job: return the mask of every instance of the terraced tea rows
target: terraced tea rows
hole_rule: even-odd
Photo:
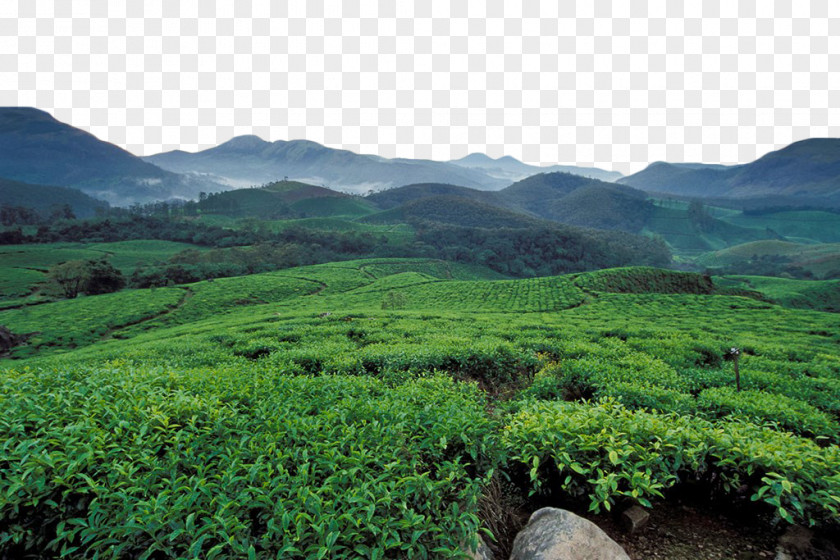
[[[166,315],[113,333],[116,337],[57,355],[41,354],[0,370],[0,448],[8,459],[0,467],[0,551],[14,556],[49,547],[49,553],[151,555],[190,557],[321,558],[459,557],[490,524],[479,498],[503,476],[521,505],[540,492],[539,501],[601,511],[629,499],[654,508],[677,486],[689,484],[707,496],[751,503],[754,517],[836,529],[840,511],[840,315],[786,308],[753,298],[722,294],[706,277],[646,269],[618,269],[598,273],[515,281],[446,280],[471,271],[427,261],[366,260],[315,266],[175,288],[129,292],[64,301],[68,318],[145,297],[161,298],[156,306],[172,305],[167,297],[192,291]],[[739,347],[742,390],[736,391],[729,349]],[[17,352],[39,354],[32,345]]]

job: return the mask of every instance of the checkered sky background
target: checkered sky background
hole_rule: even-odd
[[[390,157],[455,158],[477,151],[496,157],[509,154],[533,164],[576,163],[631,173],[656,160],[735,163],[749,161],[800,138],[840,135],[840,0],[545,0],[510,1],[416,0],[217,0],[1,0],[0,5],[0,105],[35,106],[141,156],[177,148],[193,151],[207,148],[241,134],[256,134],[268,140],[306,138],[331,146]]]

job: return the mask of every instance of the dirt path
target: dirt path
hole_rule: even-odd
[[[321,294],[328,286],[325,282],[311,278],[295,276],[287,275],[277,275],[275,276],[286,278],[291,278],[309,282],[315,283],[319,285],[318,289],[310,293],[306,294],[305,298]]]
[[[107,330],[99,339],[100,342],[112,338],[113,333],[121,330],[130,327],[145,323],[171,314],[181,309],[194,294],[190,288],[184,287],[177,287],[185,291],[179,300],[173,307],[165,309],[158,313]]]

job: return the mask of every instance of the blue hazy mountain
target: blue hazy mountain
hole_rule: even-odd
[[[483,154],[473,154],[464,158],[447,162],[419,159],[397,158],[390,159],[374,155],[357,154],[350,151],[330,148],[311,141],[297,140],[268,142],[255,135],[236,137],[216,147],[193,153],[178,150],[149,156],[145,160],[173,172],[204,174],[237,186],[265,183],[285,178],[323,185],[334,189],[357,193],[384,190],[409,184],[428,183],[451,184],[482,190],[498,190],[517,180],[541,172],[560,170],[610,180],[620,178],[620,174],[592,168],[580,168],[572,166],[556,166],[549,168],[530,166],[508,156],[494,160]]]
[[[479,153],[474,153],[462,158],[449,162],[460,166],[472,169],[480,169],[490,176],[506,180],[510,182],[517,181],[529,176],[542,173],[563,172],[609,182],[616,181],[622,177],[622,173],[595,168],[565,165],[537,166],[526,164],[511,156],[505,156],[495,159],[485,154]]]
[[[646,191],[704,198],[740,198],[775,197],[783,199],[815,202],[821,200],[840,201],[840,139],[826,138],[815,138],[796,142],[779,150],[771,152],[751,163],[732,166],[697,164],[677,164],[662,162],[653,163],[638,173],[622,178],[617,182]]]
[[[237,186],[266,183],[286,178],[325,186],[332,189],[358,193],[386,189],[413,183],[451,183],[483,190],[494,190],[506,186],[507,181],[449,163],[429,160],[397,158],[391,159],[373,155],[358,154],[347,150],[333,149],[311,141],[297,140],[268,142],[256,136],[236,137],[216,147],[193,153],[178,150],[145,157],[146,161],[173,172],[204,174]]]
[[[155,166],[117,146],[100,140],[91,134],[59,121],[46,112],[33,108],[8,107],[0,109],[0,177],[28,183],[72,187],[92,196],[120,205],[161,199],[197,197],[200,191],[213,191],[222,188],[205,179],[178,175]]]

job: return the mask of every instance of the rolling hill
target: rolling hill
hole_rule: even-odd
[[[758,292],[768,300],[786,307],[840,313],[840,280],[805,280],[758,276],[737,275],[733,276],[714,277],[714,283],[722,289],[738,289]]]
[[[281,181],[256,188],[236,189],[209,195],[198,202],[197,206],[202,214],[214,214],[240,218],[244,217],[266,219],[321,217],[356,217],[372,213],[376,210],[371,203],[361,198],[322,187],[294,181]]]
[[[516,208],[542,218],[568,224],[604,229],[614,229],[633,232],[640,232],[652,210],[652,204],[647,201],[647,194],[635,189],[566,173],[555,172],[533,175],[498,192],[496,198],[509,208]]]
[[[702,266],[727,270],[749,270],[751,274],[774,275],[789,269],[788,274],[797,273],[797,269],[811,274],[815,278],[821,279],[840,278],[840,243],[804,244],[778,240],[761,240],[737,245],[703,255],[697,259],[697,263]]]
[[[521,213],[462,196],[448,195],[433,195],[412,200],[392,209],[366,217],[364,221],[371,223],[395,223],[406,222],[410,223],[429,222],[467,227],[494,228],[525,228],[540,225],[540,220]]]
[[[785,210],[769,212],[747,212],[735,213],[719,218],[723,220],[737,226],[760,229],[771,229],[791,241],[806,243],[840,243],[840,212],[832,212],[821,209],[811,209],[809,210]]]
[[[635,189],[563,172],[550,172],[531,176],[496,192],[487,192],[446,184],[414,184],[368,195],[367,199],[384,209],[390,209],[426,198],[445,196],[451,202],[466,205],[466,200],[472,201],[469,214],[480,204],[489,215],[498,216],[499,210],[491,210],[492,207],[527,217],[599,229],[614,229],[633,232],[640,232],[652,207],[644,193]],[[453,219],[458,215],[453,211]]]
[[[840,139],[826,138],[815,138],[799,141],[779,150],[771,152],[751,163],[734,166],[691,164],[676,164],[657,162],[638,173],[622,178],[617,182],[651,192],[667,193],[705,198],[709,197],[750,198],[771,196],[776,197],[786,197],[790,203],[819,202],[840,205]]]
[[[60,122],[47,113],[33,108],[17,107],[0,108],[0,177],[28,183],[73,187],[93,196],[118,205],[172,198],[197,198],[199,192],[221,190],[221,186],[203,178],[178,175],[155,166],[112,144],[100,140],[88,133]]]
[[[412,184],[370,194],[364,197],[375,204],[380,208],[387,210],[412,201],[433,196],[455,196],[485,203],[494,203],[495,197],[490,193],[450,184],[432,183],[425,183],[421,184]]]

